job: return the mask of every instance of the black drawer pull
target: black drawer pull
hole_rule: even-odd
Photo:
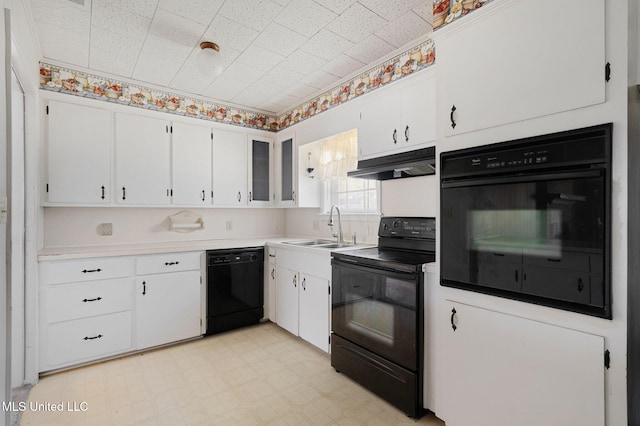
[[[584,284],[582,278],[578,278],[578,284],[577,288],[579,292],[582,292],[584,288]]]
[[[450,116],[451,126],[454,130],[456,126],[456,123],[454,119],[454,113],[456,110],[456,109],[455,105],[452,105]]]
[[[85,303],[89,302],[98,301],[102,300],[102,298],[100,297],[96,297],[98,298],[86,299],[86,298],[81,301]]]
[[[493,253],[494,256],[503,257],[506,255],[503,253]]]
[[[105,199],[105,187],[103,186],[101,186],[101,199]]]
[[[306,291],[306,278],[303,278],[302,285],[303,291]]]
[[[179,261],[174,261],[176,262],[165,262],[165,266],[170,266],[179,264]]]
[[[122,191],[122,200],[126,200],[126,187],[123,186]]]
[[[143,288],[143,290],[142,295],[146,295],[146,281],[144,281],[142,282]]]
[[[558,263],[562,261],[561,259],[557,259],[547,258],[547,261],[551,262],[555,262]]]
[[[86,336],[82,339],[86,341],[88,340],[92,340],[99,339],[103,337],[103,335],[99,334],[99,335],[91,337]]]
[[[393,142],[395,144],[397,144],[397,129],[394,129],[392,136]]]
[[[86,269],[81,272],[85,273],[88,273],[101,272],[101,269],[100,268],[96,268],[98,269],[88,270]]]
[[[455,309],[455,308],[452,309],[451,318],[451,324],[453,331],[456,331],[457,327],[454,322],[454,318],[457,312]]]

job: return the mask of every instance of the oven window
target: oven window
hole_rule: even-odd
[[[332,283],[332,328],[335,333],[376,353],[413,370],[416,365],[415,353],[418,312],[418,279],[415,274],[399,274],[373,268],[355,268],[334,263]]]
[[[475,285],[507,292],[516,292],[568,302],[602,307],[604,303],[604,259],[606,223],[605,186],[604,177],[574,177],[576,178],[454,187],[445,187],[442,191],[442,274],[443,282]]]

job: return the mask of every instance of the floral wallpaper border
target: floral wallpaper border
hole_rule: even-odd
[[[448,24],[458,19],[479,8],[484,4],[493,0],[433,0],[433,27],[434,31],[440,27]]]
[[[396,56],[350,80],[345,82],[302,104],[282,114],[278,119],[279,129],[284,129],[303,120],[310,118],[320,113],[356,98],[364,94],[377,89],[430,66],[435,62],[435,44],[430,39]]]

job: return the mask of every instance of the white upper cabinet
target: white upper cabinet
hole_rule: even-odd
[[[166,205],[170,204],[171,176],[170,169],[171,159],[169,123],[165,120],[143,116],[115,113],[115,120],[116,184],[116,203],[139,205]]]
[[[219,206],[242,206],[247,204],[248,195],[247,192],[247,141],[246,134],[232,131],[213,129],[213,204]]]
[[[436,94],[435,79],[432,71],[423,71],[424,74],[413,76],[408,81],[396,83],[396,87],[392,86],[382,89],[380,94],[373,93],[362,105],[358,130],[358,159],[364,159],[416,149],[420,146],[436,142]]]
[[[547,0],[509,0],[488,4],[463,20],[433,34],[437,44],[438,122],[445,128],[445,135],[449,136],[593,105],[605,102],[605,0],[569,0],[565,1]],[[621,68],[627,64],[616,64]]]
[[[209,127],[199,126],[175,122],[172,125],[172,185],[173,193],[172,202],[176,205],[202,206],[211,204],[212,158],[212,133]]]
[[[47,158],[48,174],[46,184],[46,201],[53,203],[109,204],[111,194],[111,112],[100,109],[51,100],[48,105],[48,133]]]
[[[270,138],[260,137],[249,135],[248,144],[248,201],[249,205],[258,206],[269,206],[273,204],[274,185],[273,184],[273,142]]]
[[[295,160],[294,162],[295,145],[293,136],[280,141],[277,152],[278,154],[278,185],[279,183],[277,198],[278,196],[278,205],[282,207],[292,207],[296,205],[296,192],[297,190],[295,176]]]

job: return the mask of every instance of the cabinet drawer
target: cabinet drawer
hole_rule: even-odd
[[[53,368],[57,366],[94,359],[130,350],[132,345],[132,322],[131,311],[118,313],[59,323],[49,326],[45,337],[46,341],[45,364]]]
[[[55,286],[46,290],[44,296],[45,322],[52,323],[130,310],[132,306],[133,281],[131,277],[111,280],[104,280],[86,283],[78,283]]]
[[[202,252],[188,252],[186,253],[172,253],[155,255],[141,256],[136,258],[136,271],[137,275],[142,275],[191,270],[200,270]]]
[[[102,258],[61,261],[44,262],[40,263],[40,280],[42,284],[53,284],[77,282],[99,280],[125,277],[133,275],[133,258],[129,257],[116,257],[112,258]]]

